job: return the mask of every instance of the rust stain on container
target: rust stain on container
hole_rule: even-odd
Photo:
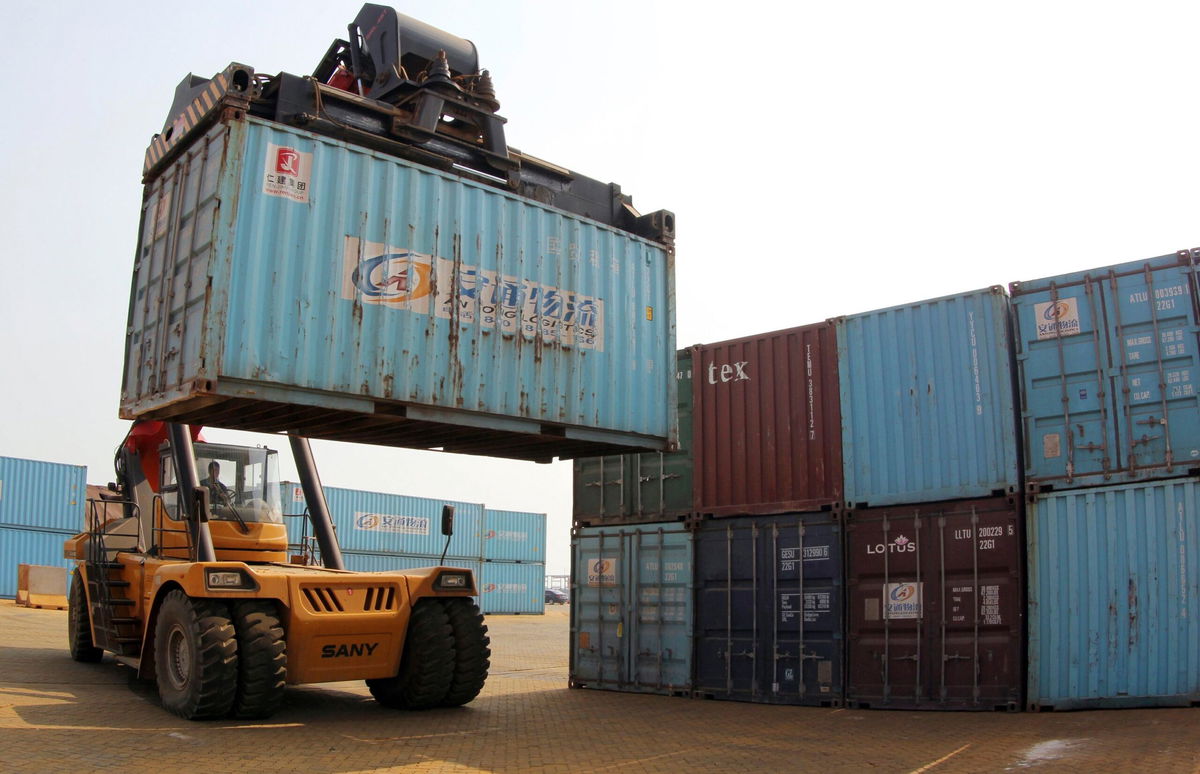
[[[840,506],[842,498],[842,456],[836,335],[833,324],[821,323],[693,348],[695,420],[695,504],[699,512],[718,516],[824,510]]]

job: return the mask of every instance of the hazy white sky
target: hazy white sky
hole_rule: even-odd
[[[473,41],[494,77],[510,145],[593,177],[618,182],[643,211],[668,208],[677,214],[677,300],[679,345],[715,341],[910,301],[1156,255],[1200,245],[1200,107],[1195,36],[1200,17],[1197,3],[1013,2],[744,2],[708,12],[697,2],[431,2],[397,2],[397,10]],[[0,131],[0,364],[0,454],[88,465],[93,483],[110,479],[112,452],[128,427],[117,416],[129,283],[136,240],[142,157],[151,135],[163,125],[176,83],[190,71],[207,77],[236,60],[263,72],[307,73],[358,12],[359,2],[6,2],[0,4],[5,103]],[[565,574],[569,565],[570,468],[320,442],[313,446],[326,484],[470,501],[549,514],[548,571]],[[209,430],[209,439],[268,444],[283,451],[285,476],[294,477],[283,439]]]

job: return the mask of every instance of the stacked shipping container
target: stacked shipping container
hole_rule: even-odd
[[[86,467],[8,457],[0,457],[0,598],[16,597],[17,566],[22,563],[70,568],[74,565],[63,558],[63,544],[66,538],[83,529],[86,498]]]
[[[1029,583],[1028,704],[1031,709],[1181,705],[1200,702],[1200,633],[1189,605],[1200,590],[1196,499],[1200,436],[1197,251],[1191,251],[1012,285],[1025,457]]]
[[[347,569],[365,571],[407,569],[438,564],[445,549],[445,564],[470,568],[475,573],[480,592],[479,603],[483,613],[540,613],[544,611],[545,514],[487,509],[481,504],[440,500],[326,486],[324,490]],[[289,541],[297,552],[311,551],[313,542],[308,536],[304,494],[298,483],[282,482],[281,501],[288,516]],[[455,531],[448,544],[438,527],[443,504],[455,505]]]

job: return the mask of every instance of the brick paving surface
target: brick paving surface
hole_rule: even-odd
[[[465,708],[412,713],[389,710],[375,704],[361,682],[290,687],[283,709],[268,721],[183,721],[159,708],[154,686],[131,679],[131,671],[106,658],[100,665],[76,664],[66,652],[66,613],[20,608],[0,600],[0,771],[29,772],[127,771],[338,772],[616,772],[898,772],[1138,772],[1200,774],[1200,708],[1025,714],[924,713],[783,707],[567,689],[567,609],[551,608],[546,616],[489,616],[493,647],[493,670],[482,695]]]

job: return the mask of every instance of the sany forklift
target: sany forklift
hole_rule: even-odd
[[[308,441],[295,435],[289,438],[324,567],[289,564],[287,536],[280,510],[277,451],[202,442],[198,428],[157,422],[135,423],[116,453],[116,491],[125,517],[105,523],[91,522],[89,530],[65,541],[65,555],[77,562],[69,592],[69,651],[76,661],[97,662],[107,650],[143,678],[156,680],[163,707],[185,718],[264,718],[278,710],[287,684],[364,679],[376,700],[390,707],[416,709],[464,705],[476,697],[486,681],[490,653],[487,629],[473,598],[476,583],[471,570],[444,566],[394,572],[346,572]],[[452,533],[453,509],[447,505],[442,518],[443,535]]]

